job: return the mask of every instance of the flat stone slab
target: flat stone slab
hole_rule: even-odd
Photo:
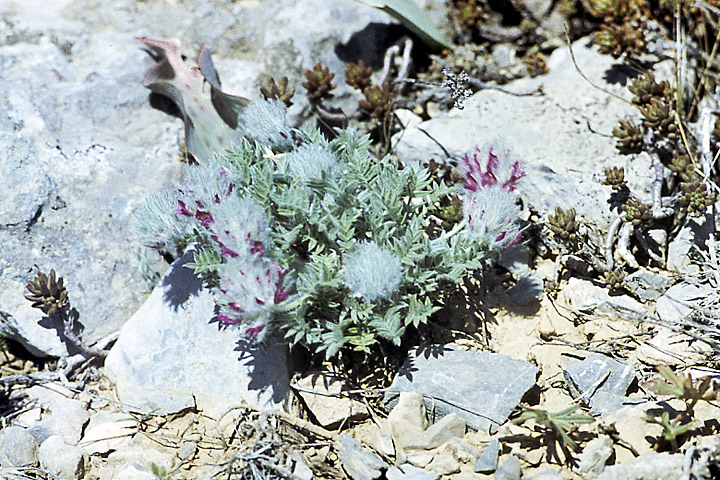
[[[486,430],[493,429],[505,422],[509,414],[517,405],[525,393],[535,385],[538,369],[526,361],[513,359],[504,355],[479,351],[464,351],[451,349],[438,345],[416,348],[410,355],[397,374],[385,397],[385,402],[392,406],[396,403],[400,392],[416,392],[425,396],[425,405],[431,419],[442,417],[450,413],[455,413],[466,421],[469,427],[478,430]]]
[[[287,365],[287,348],[281,344],[269,345],[263,348],[251,348],[232,328],[221,328],[219,323],[213,320],[215,309],[212,297],[192,270],[183,266],[193,259],[189,251],[174,263],[144,304],[127,322],[120,331],[119,338],[107,357],[106,372],[116,386],[119,398],[130,410],[165,415],[196,406],[211,416],[219,415],[228,408],[245,402],[249,405],[260,408],[278,407],[286,403],[289,393],[289,377]]]
[[[592,413],[605,414],[613,412],[621,408],[628,399],[625,395],[628,388],[635,378],[634,368],[629,363],[616,360],[598,353],[592,353],[582,361],[571,364],[564,371],[565,378],[582,394],[590,406]]]

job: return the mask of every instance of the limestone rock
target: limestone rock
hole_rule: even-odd
[[[450,413],[455,413],[467,422],[471,428],[483,430],[496,426],[501,425],[526,392],[534,385],[538,369],[527,362],[513,359],[504,355],[478,351],[463,351],[450,349],[438,345],[416,348],[400,369],[385,397],[385,402],[393,405],[401,392],[413,391],[424,395],[426,408],[433,417],[441,417]]]
[[[230,328],[221,328],[214,319],[214,300],[191,269],[184,267],[192,258],[192,251],[188,250],[171,268],[144,304],[127,322],[120,331],[119,338],[106,359],[106,372],[116,385],[118,395],[123,402],[140,412],[162,414],[172,413],[196,406],[211,416],[220,414],[228,408],[244,401],[253,406],[264,408],[283,405],[287,400],[289,389],[289,378],[287,368],[287,347],[277,344],[253,348]]]
[[[15,467],[36,466],[38,463],[38,444],[34,437],[24,428],[15,426],[10,426],[0,431],[0,466],[5,467]]]
[[[69,480],[75,480],[83,477],[85,472],[85,455],[81,448],[74,445],[68,445],[60,435],[54,435],[45,440],[40,446],[38,454],[41,467],[53,474],[61,478]]]

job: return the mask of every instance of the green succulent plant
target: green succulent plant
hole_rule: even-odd
[[[618,190],[626,187],[626,182],[624,176],[624,168],[622,167],[613,166],[604,170],[605,177],[602,182],[603,185],[611,186],[614,190]]]
[[[329,71],[329,67],[325,66],[318,62],[311,70],[305,70],[303,74],[307,80],[301,84],[306,89],[307,97],[311,104],[317,104],[332,97],[332,91],[337,87],[332,81],[334,78],[335,74]]]
[[[673,173],[675,173],[682,182],[691,182],[698,179],[698,175],[695,171],[695,167],[689,155],[675,155],[668,167]]]
[[[376,85],[365,89],[363,93],[365,98],[359,101],[359,107],[370,117],[377,120],[382,120],[386,118],[393,109],[394,101],[394,95],[391,89],[387,85],[379,86]]]
[[[637,228],[650,222],[653,217],[651,206],[644,203],[638,199],[632,198],[622,205],[622,209],[625,213],[624,221],[632,223],[634,227]]]
[[[639,106],[649,105],[653,98],[661,99],[668,99],[672,98],[672,89],[668,81],[657,82],[652,72],[648,71],[646,74],[633,80],[628,87],[629,91],[634,94],[633,103]]]
[[[658,136],[671,139],[675,139],[678,131],[670,101],[661,98],[653,97],[648,104],[639,107],[643,118],[643,123],[646,127],[654,130]]]
[[[624,286],[625,274],[621,269],[617,268],[605,273],[605,281],[611,289],[615,290],[619,290]]]
[[[471,32],[475,31],[480,24],[489,16],[481,4],[479,6],[476,0],[458,0],[455,4],[455,9],[454,11],[460,25]]]
[[[292,105],[291,97],[292,98],[296,89],[288,87],[288,78],[283,76],[278,84],[273,77],[270,77],[267,82],[266,86],[260,88],[261,93],[266,100],[281,100],[287,109]]]
[[[371,86],[372,82],[371,78],[372,72],[372,68],[365,65],[362,59],[356,63],[352,62],[347,65],[345,75],[346,84],[362,92]]]
[[[28,292],[25,296],[26,299],[32,302],[32,307],[41,309],[45,313],[50,316],[54,315],[68,308],[69,304],[68,296],[68,292],[64,284],[64,279],[61,277],[57,278],[54,269],[51,269],[49,275],[39,271],[33,280],[28,282],[26,286]]]
[[[714,191],[709,191],[706,184],[699,180],[680,184],[680,192],[679,203],[682,210],[687,211],[690,215],[697,216],[703,215],[714,202],[716,195]]]
[[[548,215],[548,228],[558,237],[562,239],[567,239],[572,237],[577,232],[578,224],[576,221],[576,210],[573,208],[565,212],[561,207],[555,207],[555,215]]]
[[[629,20],[619,24],[602,24],[599,32],[595,34],[592,42],[599,46],[600,53],[609,54],[615,58],[619,58],[624,55],[631,56],[636,56],[643,52],[647,44],[643,32],[643,28],[635,22]]]
[[[619,126],[612,130],[612,135],[618,139],[617,144],[617,148],[636,152],[641,150],[644,144],[644,135],[642,129],[630,120],[619,120]]]

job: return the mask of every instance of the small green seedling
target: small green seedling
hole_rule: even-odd
[[[574,450],[578,447],[577,443],[570,437],[570,433],[580,424],[586,424],[595,422],[594,418],[584,413],[573,413],[581,407],[578,405],[574,405],[557,412],[548,412],[547,410],[536,408],[522,407],[523,412],[515,421],[516,424],[521,424],[527,420],[532,419],[537,423],[545,427],[560,438],[562,444],[564,448],[570,447]]]
[[[677,438],[694,429],[696,426],[695,422],[689,421],[687,423],[683,422],[689,418],[685,415],[678,415],[672,421],[668,412],[664,410],[660,416],[648,414],[644,419],[646,422],[659,425],[663,427],[662,437],[665,441],[669,442],[673,451],[677,450],[678,446]]]
[[[702,380],[698,381],[689,375],[680,375],[673,372],[669,366],[661,365],[656,368],[664,380],[656,380],[649,385],[649,388],[659,395],[670,395],[684,402],[686,406],[685,414],[692,418],[694,408],[699,401],[705,401],[710,402],[718,399],[718,395],[720,392],[720,386],[714,385],[711,377],[704,377]]]
[[[168,473],[164,467],[156,465],[155,463],[151,463],[151,472],[155,477],[158,480],[169,480],[169,478]]]

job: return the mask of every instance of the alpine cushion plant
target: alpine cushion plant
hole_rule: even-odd
[[[505,154],[478,152],[461,163],[465,176],[465,218],[450,231],[443,230],[432,213],[455,188],[433,180],[429,171],[417,165],[399,165],[389,158],[375,159],[369,154],[370,139],[351,130],[339,130],[335,139],[328,142],[317,129],[292,131],[290,135],[251,134],[232,149],[201,165],[187,165],[186,182],[175,192],[152,196],[138,213],[138,229],[147,246],[168,251],[196,244],[193,264],[189,265],[206,280],[219,306],[218,321],[239,327],[247,335],[261,341],[269,331],[279,332],[292,344],[301,344],[330,358],[341,349],[367,351],[381,339],[398,344],[407,326],[423,324],[441,307],[444,294],[479,267],[488,254],[519,239],[515,185],[523,175],[521,163],[508,161]],[[252,105],[245,110],[255,116],[275,115],[282,102],[273,102],[272,108]],[[252,122],[272,126],[278,123],[272,119],[254,118]],[[247,119],[239,118],[238,125],[250,125]],[[483,166],[481,155],[489,157]]]

